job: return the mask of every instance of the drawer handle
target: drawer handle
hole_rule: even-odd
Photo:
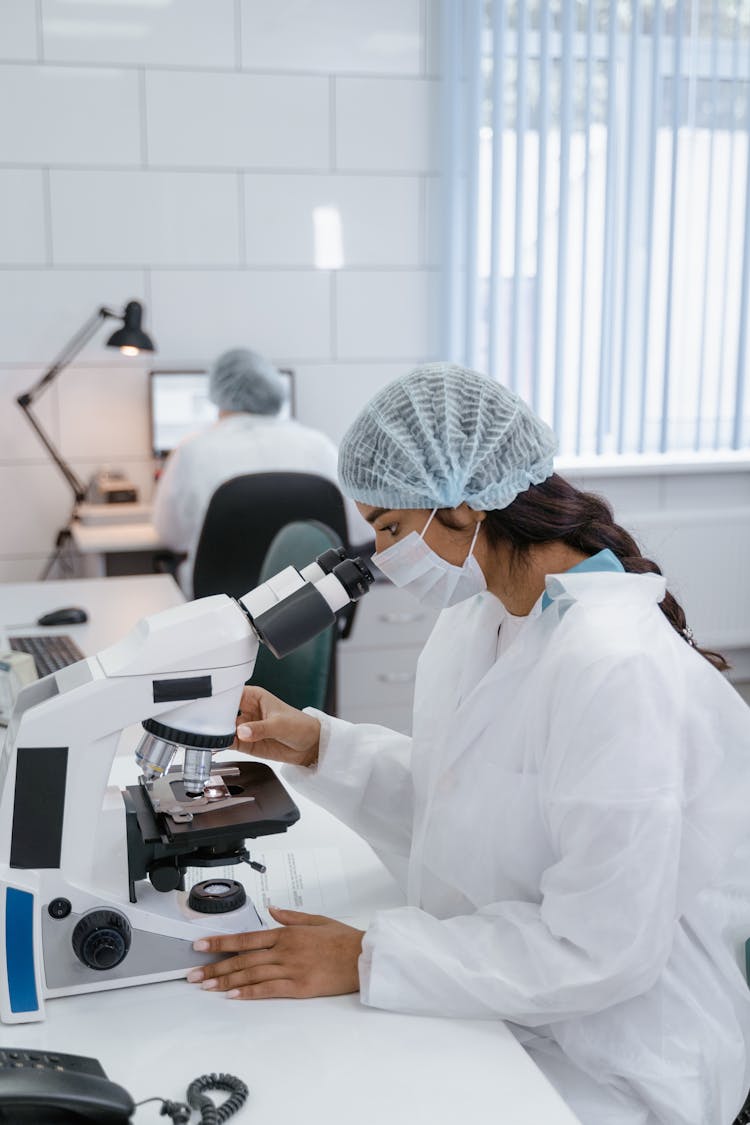
[[[400,613],[396,612],[384,613],[379,615],[379,620],[385,623],[392,624],[406,624],[422,620],[424,615],[404,612]]]
[[[414,673],[406,672],[392,672],[390,673],[379,673],[377,679],[383,683],[394,684],[411,683],[414,679]]]

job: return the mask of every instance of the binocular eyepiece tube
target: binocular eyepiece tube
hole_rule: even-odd
[[[285,656],[310,640],[334,623],[337,613],[351,603],[359,600],[368,590],[373,581],[373,575],[361,559],[344,557],[329,551],[316,560],[316,569],[320,570],[322,576],[314,581],[301,580],[314,568],[310,566],[301,571],[299,584],[275,604],[260,604],[256,610],[254,591],[240,599],[240,603],[247,612],[256,635],[277,658]]]

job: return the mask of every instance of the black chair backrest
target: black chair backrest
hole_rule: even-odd
[[[220,593],[238,597],[258,585],[264,559],[271,542],[282,527],[297,520],[317,520],[331,528],[348,549],[346,518],[343,498],[335,483],[319,475],[297,472],[271,472],[241,475],[225,482],[215,492],[208,506],[196,552],[193,575],[194,598]]]

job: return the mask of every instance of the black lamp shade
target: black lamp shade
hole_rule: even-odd
[[[107,346],[119,348],[131,348],[140,351],[155,351],[152,339],[141,328],[142,306],[138,301],[131,301],[126,306],[123,318],[123,326],[114,332],[107,341]]]

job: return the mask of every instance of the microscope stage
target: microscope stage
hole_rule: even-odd
[[[197,805],[189,822],[173,819],[168,812],[155,811],[150,801],[148,790],[142,785],[128,786],[126,790],[133,802],[144,843],[160,840],[165,844],[194,845],[217,843],[223,839],[243,839],[284,832],[300,818],[299,810],[273,770],[268,765],[254,761],[221,762],[221,768],[234,767],[239,773],[228,778],[226,783],[232,797],[238,798],[237,803],[213,809],[205,805],[199,810]],[[181,770],[167,772],[165,777],[179,806],[189,812],[191,803],[184,790]]]

